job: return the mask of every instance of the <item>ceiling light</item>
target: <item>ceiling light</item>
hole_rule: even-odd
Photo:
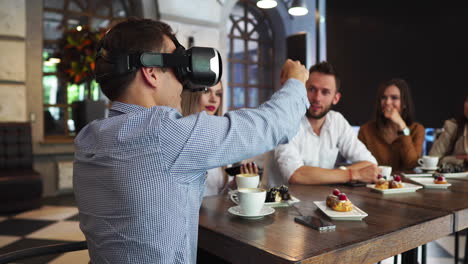
[[[306,4],[304,0],[293,0],[291,7],[288,9],[288,13],[291,15],[296,16],[302,16],[307,14],[308,12],[308,10]]]
[[[256,6],[257,4],[257,7],[265,9],[273,8],[277,6],[277,2],[274,0],[258,0]]]

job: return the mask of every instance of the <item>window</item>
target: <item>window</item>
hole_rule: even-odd
[[[227,25],[229,41],[228,68],[227,104],[229,109],[236,109],[244,107],[255,107],[270,98],[273,92],[274,70],[273,64],[274,60],[273,43],[273,37],[271,28],[271,24],[265,13],[247,0],[240,0],[234,7],[232,11]]]
[[[59,42],[66,31],[75,28],[78,30],[86,26],[95,31],[106,28],[114,21],[128,16],[135,13],[135,7],[132,0],[44,0],[43,15],[43,96],[44,120],[45,137],[49,139],[58,138],[69,138],[75,136],[75,127],[73,119],[72,103],[75,101],[82,101],[86,97],[95,100],[99,99],[100,95],[98,85],[93,81],[90,85],[89,89],[85,88],[85,84],[75,85],[70,84],[58,77],[57,70]],[[91,91],[89,95],[85,94],[87,90]]]

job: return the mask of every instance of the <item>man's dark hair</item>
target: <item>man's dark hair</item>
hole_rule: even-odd
[[[409,127],[414,121],[414,106],[409,85],[404,79],[395,78],[388,81],[384,82],[380,85],[377,93],[375,109],[375,117],[378,129],[381,129],[388,121],[388,119],[384,117],[381,102],[382,97],[385,91],[388,87],[393,85],[397,87],[400,91],[400,97],[401,117]]]
[[[110,57],[116,54],[128,54],[144,52],[163,52],[164,47],[163,42],[163,36],[165,35],[170,38],[175,38],[174,34],[170,26],[162,22],[149,19],[133,18],[133,17],[125,20],[112,27],[105,35],[102,40],[102,48],[105,57]],[[109,99],[113,101],[119,98],[125,91],[136,76],[136,72],[130,72],[130,73],[109,78],[99,83],[102,91]],[[106,59],[99,59],[96,63],[95,75],[99,75],[112,73],[112,65]]]
[[[309,70],[309,74],[313,73],[314,72],[318,72],[323,74],[330,75],[334,76],[336,84],[336,92],[341,92],[340,85],[340,80],[336,71],[332,64],[328,62],[324,61],[322,61],[312,66]]]

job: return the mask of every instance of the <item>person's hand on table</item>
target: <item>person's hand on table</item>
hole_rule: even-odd
[[[468,155],[464,154],[466,155],[456,155],[456,158],[461,160],[468,161]]]
[[[373,183],[377,181],[377,176],[381,173],[381,169],[376,165],[375,164],[371,164],[369,165],[358,169],[352,170],[353,177],[352,175],[353,180],[363,182]]]

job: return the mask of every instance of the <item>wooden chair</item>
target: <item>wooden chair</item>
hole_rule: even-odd
[[[57,244],[50,245],[38,247],[29,248],[8,253],[0,255],[0,264],[11,263],[9,262],[17,261],[23,259],[52,254],[57,254],[62,253],[82,250],[87,249],[87,245],[86,241],[82,241],[78,242],[73,242]]]

